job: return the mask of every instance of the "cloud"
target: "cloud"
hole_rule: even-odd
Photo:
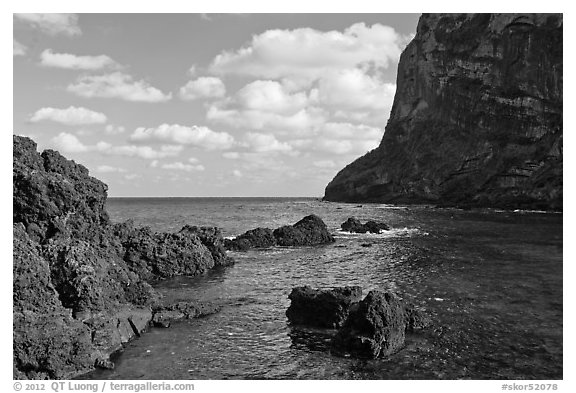
[[[308,102],[308,96],[302,92],[292,94],[285,89],[283,85],[275,81],[265,80],[258,80],[248,84],[242,88],[236,93],[234,101],[241,107],[248,110],[253,110],[270,112],[284,114],[293,114],[301,110],[307,106]]]
[[[38,110],[34,113],[30,119],[33,122],[38,122],[48,120],[68,125],[77,125],[100,124],[107,122],[107,118],[103,113],[97,112],[81,107],[71,106],[65,109],[61,109],[49,107],[45,107]]]
[[[202,165],[195,165],[187,164],[180,162],[173,162],[175,163],[170,163],[161,165],[161,168],[169,170],[174,170],[190,172],[197,171],[204,171],[205,167]]]
[[[314,161],[313,164],[315,167],[322,168],[334,168],[336,167],[336,163],[334,161],[330,160],[322,160],[318,161]]]
[[[157,159],[166,157],[175,156],[181,151],[181,147],[166,146],[162,146],[160,150],[155,150],[149,146],[126,145],[114,146],[107,142],[101,141],[95,145],[94,149],[102,154],[131,157],[136,157],[146,159]]]
[[[90,148],[82,143],[75,135],[63,132],[50,140],[55,149],[64,153],[72,153],[85,152],[89,150]]]
[[[239,178],[243,177],[243,176],[242,172],[236,169],[232,171],[233,176]]]
[[[162,102],[169,101],[172,97],[172,93],[166,94],[152,86],[147,82],[143,80],[135,81],[132,76],[119,72],[115,72],[108,74],[100,75],[96,76],[92,75],[85,75],[78,78],[75,83],[68,85],[67,90],[79,96],[89,98],[97,97],[106,98],[119,98],[127,101],[144,102]]]
[[[117,167],[114,167],[106,165],[100,165],[99,167],[98,165],[94,171],[98,173],[123,173],[127,172],[125,169]]]
[[[41,54],[40,65],[47,67],[52,67],[76,70],[85,70],[92,71],[104,69],[113,69],[120,68],[120,65],[107,55],[89,56],[81,56],[65,53],[55,53],[50,49],[46,49]]]
[[[209,150],[228,149],[234,144],[234,139],[230,134],[223,132],[216,132],[206,127],[193,126],[189,127],[176,124],[171,125],[167,124],[163,124],[155,128],[148,128],[140,127],[136,129],[130,137],[130,141],[141,142],[147,141],[156,142],[170,143],[182,145],[188,145],[205,148]]]
[[[368,75],[360,69],[356,68],[354,69],[339,70],[335,72],[329,73],[319,79],[318,92],[318,99],[320,104],[339,109],[364,110],[384,111],[384,109],[390,109],[392,104],[396,88],[395,84],[382,82],[377,77],[373,77]]]
[[[330,154],[343,155],[356,155],[363,154],[377,147],[382,137],[383,131],[379,128],[348,123],[327,123],[314,131],[314,134],[308,138],[296,139],[288,142],[295,151],[321,152]]]
[[[53,36],[58,35],[77,36],[83,34],[78,24],[78,15],[65,13],[17,13],[13,16],[20,21],[26,23],[39,30],[45,33]]]
[[[288,152],[292,151],[292,147],[286,143],[281,142],[276,139],[273,135],[267,134],[249,132],[245,135],[244,140],[245,141],[244,146],[255,152]]]
[[[111,125],[113,124],[107,124],[105,128],[105,132],[108,134],[114,135],[115,134],[120,134],[125,132],[125,127],[121,126]]]
[[[226,95],[226,89],[224,83],[219,78],[213,77],[201,77],[194,80],[190,81],[184,86],[180,88],[179,95],[182,100],[192,100],[204,98],[220,98]]]
[[[23,56],[25,55],[27,51],[27,47],[20,43],[14,39],[13,40],[13,56]]]
[[[300,28],[292,30],[269,30],[261,34],[253,36],[249,44],[235,51],[224,51],[215,57],[209,68],[213,74],[234,74],[275,79],[288,78],[301,78],[313,80],[322,77],[327,70],[353,68],[362,64],[371,64],[376,68],[386,68],[396,63],[408,39],[397,32],[391,27],[378,24],[367,26],[363,23],[356,23],[342,32],[336,31],[324,32],[310,28]]]

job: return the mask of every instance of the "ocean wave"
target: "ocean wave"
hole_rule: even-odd
[[[417,228],[409,228],[405,227],[403,228],[392,228],[389,230],[384,230],[377,234],[373,233],[356,233],[339,230],[336,231],[335,236],[337,238],[356,238],[354,237],[363,238],[381,238],[404,237],[408,237],[418,235],[427,237],[428,233]]]

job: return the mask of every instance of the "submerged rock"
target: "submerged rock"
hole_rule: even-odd
[[[416,309],[414,305],[409,304],[405,306],[405,315],[406,331],[411,332],[416,331],[428,328],[432,325],[432,321],[429,315],[424,311]]]
[[[375,291],[371,291],[355,308],[351,310],[345,322],[332,341],[332,353],[339,355],[349,355],[360,358],[375,358],[388,356],[400,350],[404,346],[406,326],[405,309],[401,300],[394,293]]]
[[[292,226],[284,226],[274,230],[273,234],[278,245],[283,246],[305,246],[331,243],[335,241],[334,237],[329,233],[325,223],[323,222],[321,218],[315,215],[310,215],[305,217]]]
[[[314,289],[309,286],[294,287],[289,296],[291,303],[286,313],[291,324],[298,325],[303,325],[334,329],[340,327],[347,317],[352,305],[360,301],[362,293],[362,289],[358,286],[341,287],[330,289]]]
[[[225,239],[225,245],[228,250],[243,251],[254,248],[268,248],[276,245],[276,240],[271,229],[267,228],[255,228],[244,233],[238,236],[234,239]]]
[[[162,327],[166,328],[170,327],[171,322],[186,319],[198,318],[214,314],[221,310],[221,306],[219,305],[209,303],[193,301],[189,301],[185,302],[180,302],[166,306],[159,306],[155,308],[152,320],[153,325],[157,327]]]
[[[355,233],[366,233],[368,232],[377,234],[390,229],[388,225],[384,223],[371,220],[367,221],[364,225],[361,221],[354,217],[349,217],[345,222],[341,224],[341,229],[348,232]]]

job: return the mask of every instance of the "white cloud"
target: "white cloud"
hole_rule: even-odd
[[[81,56],[65,53],[55,53],[50,49],[46,49],[41,53],[40,60],[40,65],[47,67],[52,67],[77,70],[86,70],[91,71],[105,69],[113,69],[120,68],[120,65],[107,55],[87,56]]]
[[[74,36],[81,35],[82,31],[78,25],[78,15],[65,13],[17,13],[13,16],[18,20],[27,23],[33,27],[49,35],[58,35],[60,34],[70,36]]]
[[[222,154],[223,157],[227,159],[236,159],[240,158],[240,153],[238,152],[226,152]]]
[[[49,107],[42,108],[36,111],[31,117],[30,121],[35,122],[46,120],[52,121],[68,125],[76,125],[99,124],[105,123],[107,121],[107,117],[103,113],[97,112],[81,107],[71,106],[65,109],[61,109]]]
[[[336,167],[336,163],[334,161],[330,160],[322,160],[318,161],[314,161],[313,164],[315,167],[322,168],[334,168]]]
[[[171,125],[167,124],[163,124],[155,128],[148,128],[140,127],[136,129],[130,137],[130,140],[140,142],[146,141],[170,143],[200,147],[210,150],[226,149],[231,147],[234,143],[234,139],[230,134],[223,132],[217,132],[205,127],[193,126],[189,127],[176,124]]]
[[[308,98],[306,94],[301,92],[299,93],[290,94],[283,85],[275,81],[265,80],[258,80],[248,84],[239,90],[235,95],[234,101],[244,109],[271,112],[283,114],[293,114],[305,108],[308,103]]]
[[[102,141],[95,144],[95,150],[103,154],[130,157],[135,157],[152,160],[166,157],[175,156],[179,153],[180,149],[170,148],[163,146],[160,151],[156,150],[149,146],[124,145],[114,146],[106,142]]]
[[[313,135],[308,138],[296,139],[288,142],[295,151],[312,151],[340,155],[356,155],[363,154],[377,147],[382,137],[383,133],[381,129],[364,125],[358,125],[347,123],[328,123],[315,130]]]
[[[255,133],[250,132],[245,135],[244,139],[246,147],[255,152],[290,152],[292,149],[292,147],[286,143],[281,142],[276,139],[273,135],[269,134]]]
[[[184,86],[180,88],[179,93],[180,98],[184,100],[192,100],[204,98],[220,98],[224,96],[226,92],[225,84],[217,77],[201,77],[194,80],[190,81]]]
[[[243,176],[243,175],[241,171],[236,169],[232,171],[233,176],[234,176],[238,178],[244,177]]]
[[[318,95],[319,102],[324,105],[335,108],[358,110],[368,110],[383,111],[391,108],[396,88],[395,84],[382,82],[376,77],[371,77],[361,70],[357,68],[355,69],[349,69],[328,73],[319,80]]]
[[[123,173],[127,172],[126,170],[122,168],[105,165],[100,165],[99,167],[98,165],[94,171],[98,173]]]
[[[108,74],[100,75],[96,76],[92,75],[85,75],[78,78],[75,83],[68,85],[67,91],[77,94],[79,96],[89,98],[95,97],[108,98],[119,98],[127,101],[148,102],[162,102],[169,101],[172,97],[171,93],[166,94],[154,87],[144,80],[135,81],[132,76],[119,72],[115,72]]]
[[[198,171],[204,171],[205,169],[203,165],[195,165],[185,164],[181,162],[173,162],[175,163],[162,164],[161,168],[169,170],[176,170],[189,172]]]
[[[113,124],[107,124],[105,128],[105,132],[108,134],[114,135],[115,134],[120,134],[125,132],[125,127],[121,126],[111,125]]]
[[[24,56],[26,53],[27,49],[28,48],[14,39],[13,40],[13,56]]]
[[[371,64],[377,68],[386,68],[397,61],[408,39],[397,32],[391,27],[378,24],[367,26],[363,23],[356,23],[342,32],[336,31],[324,32],[309,28],[300,28],[292,30],[269,30],[253,37],[248,45],[234,52],[224,51],[211,62],[210,69],[215,74],[235,74],[276,79],[298,77],[312,80],[323,76],[327,70],[353,68],[362,64]]]
[[[63,132],[50,140],[55,149],[63,153],[72,153],[85,152],[89,150],[90,148],[82,143],[75,135]]]

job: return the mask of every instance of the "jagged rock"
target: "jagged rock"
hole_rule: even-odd
[[[332,353],[339,355],[349,355],[360,358],[375,358],[388,356],[400,350],[404,346],[406,326],[405,308],[401,300],[395,295],[389,292],[371,291],[357,306],[351,310],[341,329],[337,333],[332,342]]]
[[[410,304],[405,306],[405,317],[406,331],[411,332],[416,331],[428,328],[432,325],[432,321],[429,315],[424,311],[416,309],[413,305]]]
[[[368,221],[364,224],[359,220],[354,217],[349,217],[345,222],[341,224],[341,229],[348,232],[355,233],[366,233],[368,232],[377,234],[390,229],[388,225],[384,223],[371,220]]]
[[[420,19],[415,37],[402,53],[398,67],[397,88],[391,113],[380,146],[342,169],[326,188],[324,199],[329,201],[395,203],[430,203],[470,208],[474,206],[529,209],[562,210],[563,201],[563,14],[423,14]]]
[[[130,340],[146,330],[152,318],[151,307],[158,305],[159,296],[145,280],[183,274],[190,275],[202,273],[216,265],[228,265],[221,234],[217,228],[184,227],[180,233],[154,233],[148,228],[135,228],[132,222],[112,226],[104,209],[107,186],[89,175],[87,169],[53,151],[36,152],[36,144],[28,138],[13,136],[13,161],[13,361],[15,378],[50,379],[72,378],[91,369],[102,359],[106,359]],[[181,306],[185,316],[208,313],[208,309]]]
[[[314,289],[309,286],[294,287],[289,296],[291,303],[286,313],[291,324],[312,326],[326,328],[336,328],[340,327],[348,315],[352,305],[360,301],[362,293],[362,289],[357,286],[352,286],[329,289]]]
[[[202,227],[186,225],[180,231],[180,233],[188,233],[196,235],[200,240],[209,250],[213,258],[215,266],[228,266],[234,263],[233,259],[227,256],[226,253],[225,243],[220,229],[216,227]]]
[[[328,232],[326,225],[322,220],[322,219],[315,215],[310,215],[305,217],[292,226],[284,226],[274,230],[273,234],[276,240],[276,243],[281,246],[304,246],[331,243],[335,241],[334,237]]]
[[[146,227],[138,228],[130,227],[132,223],[128,222],[114,226],[114,233],[118,235],[124,251],[123,260],[144,279],[165,278],[180,275],[194,275],[201,274],[214,267],[215,263],[211,252],[194,232],[187,230],[176,233],[157,233]]]
[[[95,367],[97,368],[104,369],[113,370],[115,367],[115,363],[108,359],[97,359],[95,363]]]
[[[225,239],[225,245],[227,249],[235,251],[245,251],[254,248],[268,248],[273,246],[276,244],[276,240],[271,229],[267,228],[255,228],[257,229],[250,230],[240,235],[233,239]]]

